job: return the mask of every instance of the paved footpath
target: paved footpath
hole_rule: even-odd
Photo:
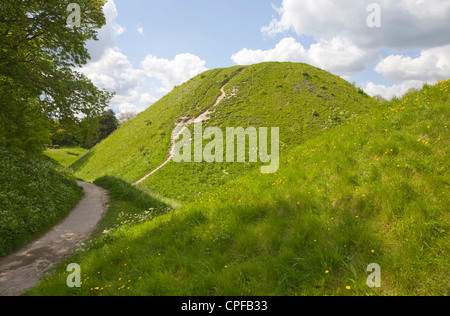
[[[49,232],[23,249],[0,260],[0,296],[14,296],[22,294],[28,289],[38,284],[43,273],[47,272],[50,268],[59,263],[74,252],[77,244],[86,240],[106,213],[109,200],[107,191],[93,184],[81,182],[77,182],[83,189],[85,195],[74,210],[61,222]]]

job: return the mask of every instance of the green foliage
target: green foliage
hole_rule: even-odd
[[[109,136],[115,131],[117,130],[119,124],[117,119],[113,110],[108,110],[102,114],[99,120],[98,135],[99,133],[98,140],[100,142],[105,139]]]
[[[74,116],[79,113],[93,115],[101,113],[112,95],[95,87],[89,79],[73,69],[85,65],[89,57],[85,44],[87,40],[96,39],[97,30],[106,24],[102,9],[104,0],[81,0],[77,2],[83,9],[82,22],[81,27],[70,28],[67,24],[67,8],[71,1],[61,0],[38,1],[28,0],[22,1],[6,0],[1,3],[0,18],[0,108],[1,129],[0,142],[9,147],[18,146],[22,149],[41,150],[48,139],[48,125],[39,125],[46,119],[55,118],[74,121]],[[37,133],[38,137],[31,137]]]
[[[68,179],[68,174],[47,158],[42,156],[37,156],[17,150],[9,150],[0,146],[0,258],[16,250],[48,230],[69,213],[81,198],[83,193],[80,187],[72,180]]]
[[[85,116],[79,123],[76,128],[77,142],[84,147],[89,149],[94,147],[98,143],[99,135],[99,118],[95,116]]]
[[[76,146],[78,145],[88,149],[92,148],[104,139],[106,138],[118,128],[119,124],[117,119],[113,110],[108,110],[97,116],[87,116],[80,120],[78,119],[74,120],[51,120],[52,123],[51,138],[52,145],[67,146]]]
[[[57,146],[69,146],[73,145],[78,144],[78,140],[77,142],[79,132],[78,131],[79,129],[77,124],[71,120],[57,120],[51,119],[49,124],[51,125],[50,136],[51,143],[48,145]]]
[[[10,99],[6,100],[5,95],[11,94],[2,94],[4,86],[0,85],[0,146],[8,148],[14,148],[36,153],[41,152],[44,148],[44,144],[50,143],[49,135],[50,125],[47,118],[40,110],[39,103],[33,99]]]

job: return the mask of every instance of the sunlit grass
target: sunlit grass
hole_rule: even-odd
[[[160,212],[140,223],[139,215],[151,208],[160,209],[161,203],[145,193],[112,178],[97,183],[115,191],[112,204],[120,210],[136,212],[134,219],[121,224],[119,216],[109,218],[109,231],[66,262],[77,262],[82,266],[83,283],[80,289],[69,289],[66,285],[65,264],[28,295],[353,295],[448,295],[449,164],[450,137],[448,128],[450,99],[447,92],[449,81],[444,81],[389,103],[383,103],[348,125],[334,128],[322,135],[309,140],[285,154],[278,174],[261,174],[256,170],[227,183],[211,187],[210,192],[167,212]],[[380,264],[382,271],[382,286],[378,290],[366,286],[367,266],[372,263]]]
[[[79,147],[70,146],[72,147],[63,147],[58,149],[54,149],[50,148],[43,153],[50,158],[51,158],[64,167],[68,167],[85,155],[89,150]]]

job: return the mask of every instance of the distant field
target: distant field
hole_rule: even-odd
[[[88,150],[80,147],[63,147],[59,149],[49,149],[44,152],[45,155],[54,160],[64,167],[68,167],[83,156],[88,152]]]

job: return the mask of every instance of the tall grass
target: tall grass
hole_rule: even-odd
[[[449,265],[448,219],[449,193],[449,114],[450,98],[447,92],[450,81],[443,81],[389,103],[382,103],[348,125],[334,128],[290,151],[277,174],[261,174],[256,170],[227,183],[211,187],[210,192],[187,204],[144,221],[117,225],[67,262],[78,262],[82,268],[83,277],[81,289],[68,289],[64,265],[26,295],[323,295],[448,295]],[[149,205],[139,206],[144,193],[113,195],[113,203],[133,203],[135,212],[144,212]],[[380,264],[382,271],[382,287],[373,289],[367,286],[367,266],[372,263]]]

